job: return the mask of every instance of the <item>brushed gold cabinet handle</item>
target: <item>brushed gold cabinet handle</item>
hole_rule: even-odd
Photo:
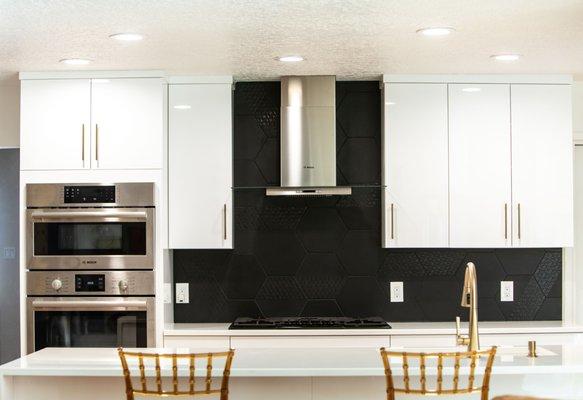
[[[508,216],[507,211],[508,205],[506,202],[504,205],[504,223],[505,235],[505,239],[508,239],[507,231],[508,225]]]
[[[96,157],[96,161],[99,161],[99,131],[98,124],[96,124],[95,128],[96,138],[95,140],[96,144],[96,148],[95,153]]]
[[[395,204],[391,203],[390,208],[390,212],[391,220],[390,224],[391,236],[391,240],[395,239],[394,238],[394,205]]]
[[[83,165],[84,167],[85,155],[85,126],[86,125],[82,124],[82,157]]]
[[[518,239],[521,239],[521,205],[522,204],[518,203]]]
[[[224,240],[227,240],[227,208],[226,204],[224,204],[223,211],[223,220],[224,236]]]

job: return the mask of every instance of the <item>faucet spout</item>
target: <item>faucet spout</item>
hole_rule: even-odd
[[[469,261],[466,266],[461,302],[461,306],[464,307],[469,308],[469,331],[466,337],[462,336],[459,332],[459,317],[456,318],[456,335],[458,345],[468,345],[468,351],[479,351],[478,313],[477,280],[477,276],[475,264]]]

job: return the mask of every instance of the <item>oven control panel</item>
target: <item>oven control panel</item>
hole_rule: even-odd
[[[143,296],[154,295],[154,271],[32,271],[28,271],[27,276],[27,296],[91,296],[102,295],[133,296],[138,295]]]
[[[69,204],[74,203],[78,204],[107,203],[116,203],[116,190],[115,186],[64,186],[64,203]]]

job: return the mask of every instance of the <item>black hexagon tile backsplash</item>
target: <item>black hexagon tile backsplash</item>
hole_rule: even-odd
[[[456,315],[467,316],[467,311],[459,307],[465,262],[472,261],[477,265],[480,320],[561,320],[562,249],[381,249],[381,145],[380,94],[378,82],[337,82],[337,185],[356,185],[351,196],[325,197],[265,197],[265,186],[279,186],[280,90],[279,82],[238,82],[234,97],[234,250],[174,250],[174,282],[188,282],[190,286],[190,304],[175,304],[175,322],[228,322],[239,316],[380,316],[389,321],[453,321]],[[389,303],[389,281],[404,281],[404,303]],[[500,280],[514,280],[514,302],[500,302]]]

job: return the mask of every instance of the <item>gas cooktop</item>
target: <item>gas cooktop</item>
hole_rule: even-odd
[[[280,317],[278,318],[238,318],[230,325],[229,329],[391,329],[390,325],[380,317],[357,318],[343,317]]]

